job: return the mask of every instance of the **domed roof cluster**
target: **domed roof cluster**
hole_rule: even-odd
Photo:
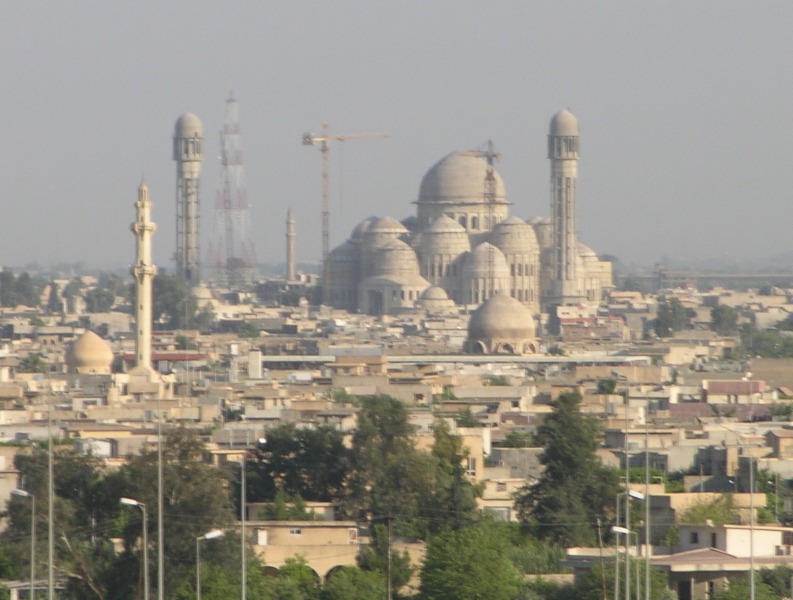
[[[355,227],[348,240],[333,250],[328,257],[325,286],[327,303],[334,307],[376,315],[393,314],[417,309],[452,311],[457,307],[478,308],[471,319],[469,348],[479,352],[531,352],[536,346],[533,315],[540,313],[540,301],[559,298],[552,262],[555,256],[554,224],[548,218],[533,218],[528,222],[511,215],[502,176],[490,167],[483,151],[456,151],[442,158],[428,170],[420,182],[416,214],[400,221],[390,216],[366,218]],[[564,292],[564,297],[600,299],[603,289],[611,285],[610,267],[584,246],[578,246],[575,272],[567,280],[571,293]],[[568,110],[561,110],[550,120],[549,159],[578,160],[578,138],[578,121]],[[495,202],[491,202],[490,183],[494,181]]]
[[[202,132],[203,130],[201,120],[194,114],[189,112],[180,116],[177,120],[175,126],[175,137],[180,138],[202,137]]]
[[[114,355],[108,343],[95,333],[89,330],[76,339],[72,345],[66,350],[65,361],[68,368],[73,373],[110,374]]]

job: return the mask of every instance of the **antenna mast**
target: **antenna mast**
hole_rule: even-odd
[[[231,91],[227,100],[226,115],[220,136],[221,156],[221,183],[217,194],[213,238],[210,248],[210,260],[213,267],[216,283],[223,287],[239,287],[249,285],[254,281],[256,260],[254,246],[250,233],[250,206],[244,181],[244,174],[240,138],[239,115],[239,106]]]

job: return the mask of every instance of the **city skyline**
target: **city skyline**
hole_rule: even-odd
[[[320,7],[309,4],[140,3],[126,8],[85,1],[68,5],[10,5],[0,29],[6,64],[1,68],[11,92],[0,98],[5,133],[0,155],[4,168],[6,213],[0,238],[0,264],[79,262],[97,268],[129,265],[132,245],[123,233],[129,220],[129,191],[145,175],[160,233],[154,240],[154,263],[174,272],[176,186],[170,152],[174,120],[187,110],[202,118],[207,149],[201,180],[202,263],[220,174],[219,135],[229,88],[240,100],[240,122],[245,131],[246,176],[251,204],[251,229],[262,262],[284,262],[284,221],[289,207],[295,211],[297,262],[320,261],[320,158],[318,149],[301,146],[301,136],[329,121],[331,133],[386,132],[390,137],[331,148],[331,247],[340,244],[355,223],[370,215],[404,218],[412,214],[422,176],[437,160],[455,150],[476,149],[492,138],[503,158],[495,167],[503,177],[512,215],[548,215],[547,123],[559,107],[569,107],[580,120],[582,141],[578,199],[578,236],[584,243],[625,263],[653,264],[664,256],[711,259],[753,259],[788,252],[784,236],[792,177],[786,143],[793,130],[783,74],[793,67],[784,29],[793,8],[783,3],[749,8],[731,3],[674,4],[656,8],[613,1],[593,7],[510,2],[487,5],[447,1],[384,7],[349,1]]]

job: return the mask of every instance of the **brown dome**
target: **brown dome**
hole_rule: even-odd
[[[517,354],[534,351],[535,342],[535,325],[530,312],[521,302],[505,294],[498,294],[491,297],[472,313],[468,328],[468,339],[466,345],[469,351],[493,353],[503,352]]]
[[[80,373],[109,374],[114,356],[109,344],[94,332],[86,331],[67,349],[65,358],[67,366],[71,372]]]

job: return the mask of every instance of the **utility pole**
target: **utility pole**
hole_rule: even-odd
[[[309,133],[305,133],[302,138],[303,145],[313,145],[318,144],[322,155],[321,180],[322,189],[321,194],[322,240],[323,288],[327,291],[327,285],[325,279],[327,275],[327,261],[329,250],[329,157],[330,143],[336,141],[341,142],[354,139],[388,138],[388,134],[378,133],[342,134],[330,135],[328,123],[322,123],[320,136]]]

